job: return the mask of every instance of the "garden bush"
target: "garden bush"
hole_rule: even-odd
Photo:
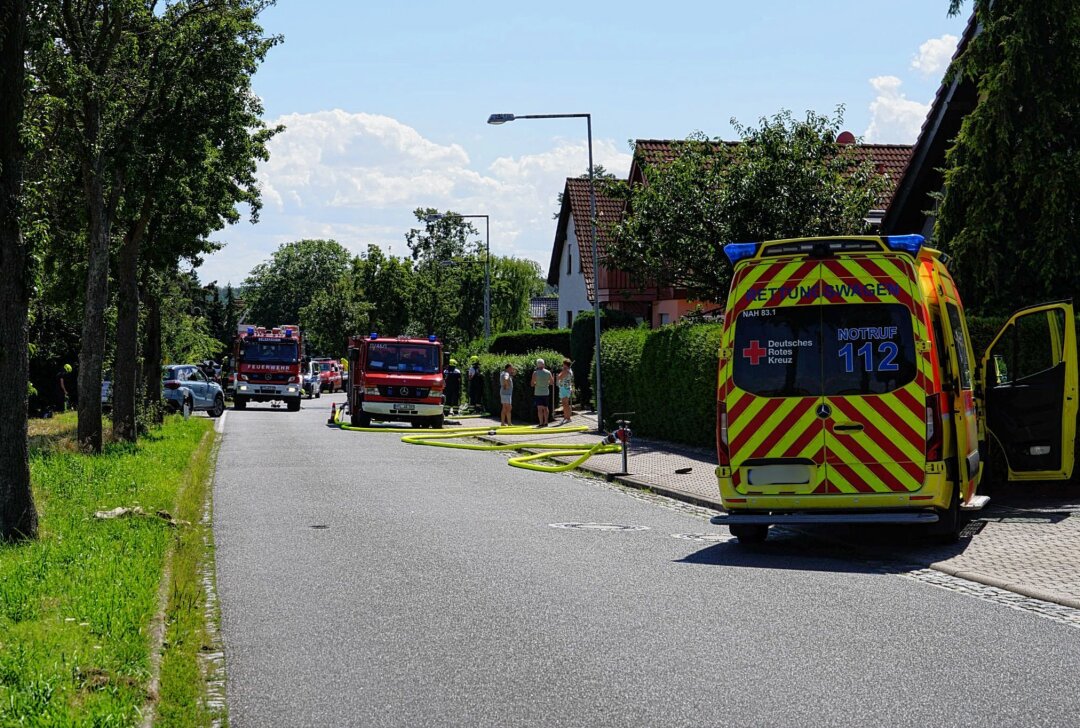
[[[580,391],[579,400],[586,405],[592,401],[592,383],[594,367],[592,359],[595,346],[595,333],[594,316],[592,311],[584,311],[576,317],[571,328],[570,341],[570,358],[573,362],[574,380]],[[617,310],[601,309],[601,332],[611,329],[634,327],[638,325],[636,317],[631,314]]]
[[[495,336],[487,348],[487,353],[498,354],[526,354],[533,351],[546,350],[557,351],[564,357],[569,358],[571,354],[570,339],[570,329],[541,330],[537,329],[504,332]]]
[[[604,380],[604,410],[609,416],[617,412],[636,412],[631,419],[635,433],[675,442],[707,446],[714,444],[715,428],[717,368],[722,324],[676,324],[655,330],[609,331],[602,335],[601,369]]]

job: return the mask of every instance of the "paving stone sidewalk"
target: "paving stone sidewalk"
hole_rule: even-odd
[[[843,542],[857,557],[884,558],[916,568],[932,568],[942,572],[1028,596],[1080,609],[1080,485],[1010,485],[991,492],[991,506],[974,516],[959,544],[934,545],[913,529],[900,527],[803,528],[804,533],[826,540]],[[598,455],[587,460],[582,469],[633,487],[646,488],[677,499],[720,510],[715,474],[715,453],[710,449],[675,445],[634,436],[629,453],[627,474],[623,474],[621,454]],[[573,424],[590,426],[590,432],[556,435],[542,428],[526,436],[498,436],[498,441],[597,443],[595,415],[576,413]],[[462,425],[497,424],[497,419],[462,420]]]

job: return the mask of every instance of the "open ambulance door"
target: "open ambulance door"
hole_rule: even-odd
[[[1006,458],[1009,481],[1040,480],[1065,480],[1070,478],[1074,467],[1078,384],[1076,332],[1073,306],[1070,301],[1035,305],[1016,312],[998,333],[982,358],[980,371],[987,436],[997,443]]]

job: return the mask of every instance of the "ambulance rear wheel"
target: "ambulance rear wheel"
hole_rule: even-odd
[[[955,484],[948,509],[938,511],[939,520],[934,531],[934,540],[944,544],[950,544],[958,542],[964,525],[960,508],[960,484]]]
[[[762,543],[767,539],[769,526],[765,524],[734,524],[729,526],[729,530],[733,536],[737,538],[740,544],[755,544]]]

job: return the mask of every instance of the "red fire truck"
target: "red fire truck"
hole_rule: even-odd
[[[380,337],[376,332],[367,337],[354,337],[349,340],[349,372],[348,401],[351,425],[361,427],[368,427],[373,420],[410,422],[413,427],[442,428],[444,420],[443,405],[442,346],[434,335],[425,339]]]
[[[248,402],[285,402],[289,411],[300,411],[302,388],[301,357],[302,347],[302,335],[297,325],[284,325],[270,329],[241,324],[233,346],[233,356],[235,380],[234,407],[239,410],[245,409]]]

